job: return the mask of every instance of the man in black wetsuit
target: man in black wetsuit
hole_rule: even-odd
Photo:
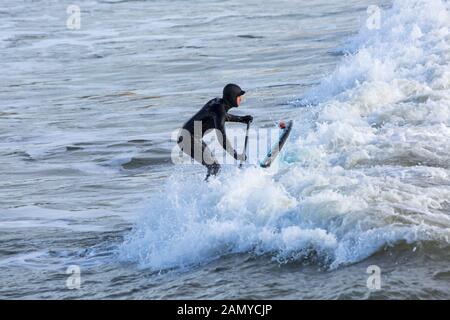
[[[219,142],[225,150],[237,160],[246,161],[246,153],[238,154],[231,145],[226,136],[225,126],[225,122],[236,122],[249,123],[253,121],[253,117],[249,115],[243,117],[230,114],[227,112],[231,109],[239,106],[241,102],[241,97],[246,93],[240,87],[234,84],[228,84],[223,90],[223,97],[210,100],[207,104],[190,119],[184,125],[178,139],[178,144],[182,151],[190,156],[198,162],[207,167],[207,173],[206,180],[211,175],[216,175],[220,169],[220,165],[202,139],[205,134],[208,130],[216,129]]]

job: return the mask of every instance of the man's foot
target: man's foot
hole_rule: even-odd
[[[208,165],[207,168],[208,169],[206,179],[205,177],[205,181],[208,181],[209,178],[212,174],[213,176],[217,175],[221,168],[219,164],[211,164],[213,165]]]

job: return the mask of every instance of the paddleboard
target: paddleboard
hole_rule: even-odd
[[[270,166],[277,157],[285,144],[289,136],[293,126],[293,121],[291,120],[286,123],[284,121],[280,122],[279,126],[281,130],[279,138],[277,142],[275,142],[270,150],[262,161],[260,161],[260,165],[262,168],[266,168],[270,167]]]

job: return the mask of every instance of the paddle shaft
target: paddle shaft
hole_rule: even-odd
[[[244,154],[247,154],[247,150],[249,134],[250,122],[247,123],[247,124],[245,140],[244,145]],[[241,160],[241,162],[239,166],[239,168],[242,168],[244,161]]]

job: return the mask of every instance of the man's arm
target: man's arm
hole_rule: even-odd
[[[215,128],[218,132],[217,131],[217,136],[222,147],[234,158],[238,160],[239,160],[239,156],[240,156],[233,147],[230,142],[227,138],[225,128],[226,114],[221,112],[219,112],[214,115]]]
[[[253,121],[253,117],[249,115],[243,116],[238,116],[226,113],[226,116],[225,121],[230,122],[235,122],[248,123]]]
[[[247,122],[243,120],[244,117],[240,116],[238,116],[230,114],[227,113],[226,116],[225,121],[230,122],[240,122],[244,123]]]

